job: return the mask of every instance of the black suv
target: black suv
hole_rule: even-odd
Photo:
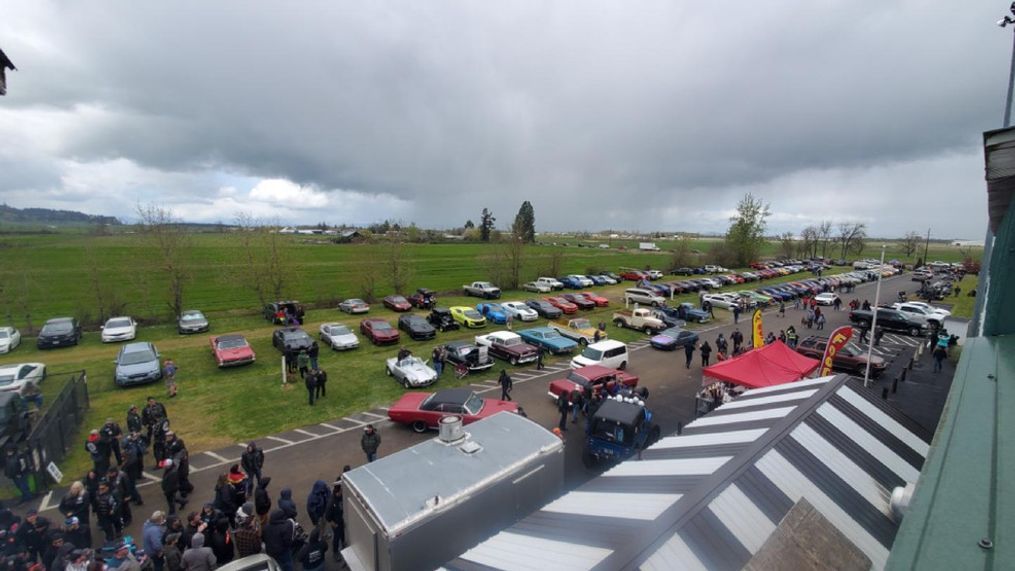
[[[877,308],[877,326],[887,330],[902,332],[914,336],[920,336],[926,333],[926,325],[910,318],[904,313],[897,310],[885,308]],[[850,312],[849,317],[851,322],[861,328],[870,328],[873,318],[873,312],[869,310],[855,310]]]
[[[77,345],[81,338],[82,333],[80,324],[75,318],[66,317],[47,320],[37,338],[37,348],[43,349]]]

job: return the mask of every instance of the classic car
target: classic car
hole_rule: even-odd
[[[20,394],[28,383],[32,383],[38,386],[46,377],[46,366],[42,363],[21,363],[19,364],[8,364],[0,366],[0,391],[7,392],[17,392]]]
[[[478,346],[477,344],[466,341],[454,341],[444,345],[446,353],[446,361],[453,366],[464,363],[471,372],[481,371],[490,369],[494,363],[493,359],[489,354],[488,348]]]
[[[400,360],[396,358],[387,358],[385,369],[387,375],[392,377],[406,388],[413,388],[427,386],[436,382],[438,377],[437,372],[429,366],[427,362],[415,356],[410,355]]]
[[[101,328],[101,341],[104,343],[131,340],[136,338],[137,323],[131,317],[114,317],[107,320]]]
[[[609,301],[607,298],[600,295],[589,292],[581,292],[579,295],[592,302],[598,307],[605,307],[609,305]]]
[[[763,307],[768,306],[772,301],[772,297],[767,295],[761,294],[757,292],[749,290],[740,290],[733,293],[752,302],[757,305]]]
[[[45,322],[37,338],[37,348],[42,349],[75,345],[79,343],[82,334],[80,323],[74,318],[53,318]]]
[[[563,294],[561,297],[575,305],[580,309],[585,310],[590,310],[596,308],[596,303],[584,297],[583,295],[579,294],[567,293],[569,294]]]
[[[557,331],[562,335],[582,344],[587,344],[596,341],[596,335],[598,332],[598,340],[603,340],[607,338],[606,333],[593,325],[589,319],[585,318],[580,318],[576,319],[550,321],[547,326]]]
[[[549,327],[538,327],[518,331],[519,336],[528,343],[542,347],[552,354],[561,354],[572,353],[579,343],[562,335],[556,330]]]
[[[431,312],[427,317],[428,322],[437,329],[443,332],[460,329],[460,325],[456,323],[449,309],[444,307],[434,307]]]
[[[572,314],[578,312],[578,306],[562,297],[549,297],[544,299],[565,314]]]
[[[407,299],[412,306],[421,309],[433,309],[436,305],[436,292],[427,288],[422,287],[417,289],[416,293],[410,295]]]
[[[324,323],[319,328],[320,339],[334,350],[344,350],[359,348],[359,339],[351,329],[343,323]]]
[[[201,332],[207,332],[209,329],[209,322],[203,312],[196,310],[185,310],[180,315],[177,322],[178,334],[189,334]]]
[[[518,413],[517,403],[492,399],[484,399],[471,390],[463,388],[445,389],[432,393],[414,391],[406,393],[389,408],[388,413],[390,421],[410,426],[413,431],[421,433],[429,429],[435,429],[443,416],[453,415],[460,417],[463,424],[468,424],[503,411]]]
[[[482,328],[486,326],[486,318],[474,308],[465,306],[454,306],[450,308],[451,316],[457,323],[467,328]]]
[[[548,293],[554,290],[548,285],[533,281],[524,283],[521,287],[522,290],[538,293]]]
[[[478,345],[487,347],[491,355],[508,361],[513,365],[535,361],[538,354],[538,348],[526,342],[516,333],[505,331],[499,331],[474,337]]]
[[[275,324],[282,325],[288,324],[290,318],[294,318],[301,326],[304,321],[305,311],[303,305],[298,301],[276,301],[265,305],[262,311],[263,317],[270,322]]]
[[[659,309],[669,312],[675,310],[677,319],[682,319],[688,322],[704,323],[711,320],[711,316],[708,312],[698,309],[692,304],[688,302],[680,303],[676,308],[663,307]]]
[[[373,344],[378,345],[393,343],[397,343],[400,339],[400,335],[398,330],[391,326],[389,322],[383,319],[375,318],[373,319],[365,319],[360,322],[360,332],[368,338]]]
[[[424,317],[417,315],[401,315],[398,320],[398,328],[408,334],[411,339],[418,340],[432,339],[436,337],[436,330]]]
[[[162,368],[159,360],[160,356],[154,345],[149,342],[134,342],[122,346],[114,362],[115,366],[114,373],[114,382],[118,387],[155,382],[163,378]]]
[[[544,300],[529,299],[531,300],[526,300],[525,304],[532,309],[539,315],[548,319],[556,319],[562,315],[562,311],[558,308]]]
[[[501,305],[505,312],[514,319],[524,322],[533,321],[537,320],[539,316],[537,312],[528,306],[526,303],[518,301],[503,302]]]
[[[228,335],[214,336],[209,339],[212,353],[217,363],[218,368],[236,366],[253,363],[256,359],[255,353],[243,335],[235,334],[230,334]]]
[[[683,347],[689,344],[692,345],[696,344],[699,338],[697,333],[683,329],[679,327],[670,327],[653,336],[650,340],[650,344],[654,348],[662,350],[673,350],[679,347]]]
[[[867,354],[851,344],[847,344],[833,355],[833,369],[846,372],[862,377],[866,373],[867,363]],[[811,336],[801,340],[796,349],[800,354],[817,359],[822,359],[826,350],[828,337]],[[872,377],[877,377],[886,369],[887,363],[881,356],[872,355],[870,361],[870,372]]]
[[[281,352],[285,353],[287,349],[291,349],[297,353],[302,350],[310,348],[313,342],[312,338],[303,330],[297,327],[275,329],[272,336],[272,345]]]
[[[641,271],[633,270],[625,270],[620,274],[620,278],[624,280],[633,281],[638,281],[645,280],[649,279],[647,274]]]
[[[597,276],[604,280],[605,285],[614,285],[620,282],[619,276],[617,276],[614,274],[602,273]]]
[[[4,354],[13,350],[19,346],[21,341],[21,334],[17,328],[9,326],[0,327],[0,354]]]
[[[356,298],[350,298],[339,303],[338,308],[345,313],[354,314],[360,314],[369,312],[370,306],[364,300]]]
[[[507,321],[507,313],[499,303],[481,303],[476,305],[476,310],[481,314],[489,321],[496,324],[505,324]]]
[[[411,310],[412,306],[404,296],[398,295],[391,295],[383,297],[382,301],[383,305],[392,311],[401,312],[406,312]]]
[[[549,382],[548,395],[556,401],[562,394],[569,395],[576,390],[581,392],[586,396],[590,394],[598,394],[604,389],[611,393],[614,385],[619,382],[622,387],[633,388],[638,386],[639,377],[623,371],[597,365],[593,365],[570,370],[565,378],[555,379]]]

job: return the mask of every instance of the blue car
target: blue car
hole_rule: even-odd
[[[653,413],[642,404],[631,402],[624,402],[609,398],[604,400],[595,413],[586,420],[586,432],[585,445],[582,455],[583,463],[590,468],[604,464],[614,464],[627,459],[658,441],[662,430],[653,422]]]
[[[507,313],[501,305],[497,303],[481,303],[476,306],[476,310],[490,321],[496,324],[506,324],[507,320]]]
[[[563,283],[565,288],[574,289],[580,289],[583,287],[578,279],[574,277],[570,276],[565,276],[558,279],[562,283]]]
[[[587,277],[593,281],[594,285],[607,285],[608,281],[603,277],[599,275],[588,275]]]
[[[679,304],[676,309],[677,313],[677,317],[687,322],[693,322],[704,323],[710,321],[711,317],[710,313],[695,307],[693,304],[686,302]]]
[[[560,354],[571,353],[577,347],[578,343],[561,335],[558,331],[548,327],[537,327],[535,328],[525,329],[517,332],[520,337],[526,342],[530,344],[543,347],[552,354]]]
[[[664,350],[673,350],[679,347],[696,344],[699,338],[695,332],[685,330],[678,327],[672,327],[662,331],[650,339],[650,343],[653,348]]]

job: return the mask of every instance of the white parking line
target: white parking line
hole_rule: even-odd
[[[296,428],[298,429],[294,429],[294,431],[308,436],[317,436],[317,434],[301,429]]]
[[[264,438],[266,438],[280,442],[284,444],[291,445],[295,442],[272,435],[269,435]]]
[[[46,510],[50,508],[49,502],[54,492],[51,490],[44,496],[37,510],[41,512]]]
[[[151,474],[146,471],[142,472],[143,477],[149,480],[157,482],[161,481],[162,480],[158,477]]]
[[[228,462],[229,460],[218,454],[214,452],[210,451],[204,451],[203,453],[206,455],[211,457],[221,462]]]
[[[361,425],[365,424],[364,422],[354,419],[347,417],[343,417],[343,420],[345,420],[353,423],[357,425]]]
[[[369,412],[363,412],[360,414],[362,414],[373,417],[379,419],[386,419],[387,417]]]
[[[321,422],[323,423],[319,423],[319,425],[332,430],[337,431],[341,431],[345,430],[333,425],[326,423]]]

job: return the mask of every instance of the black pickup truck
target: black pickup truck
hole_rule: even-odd
[[[921,336],[927,333],[926,325],[910,318],[904,313],[897,310],[885,308],[877,308],[877,326],[887,331],[897,331],[913,336]],[[870,328],[873,320],[873,312],[869,310],[855,310],[850,312],[849,319],[856,326],[862,328]]]

